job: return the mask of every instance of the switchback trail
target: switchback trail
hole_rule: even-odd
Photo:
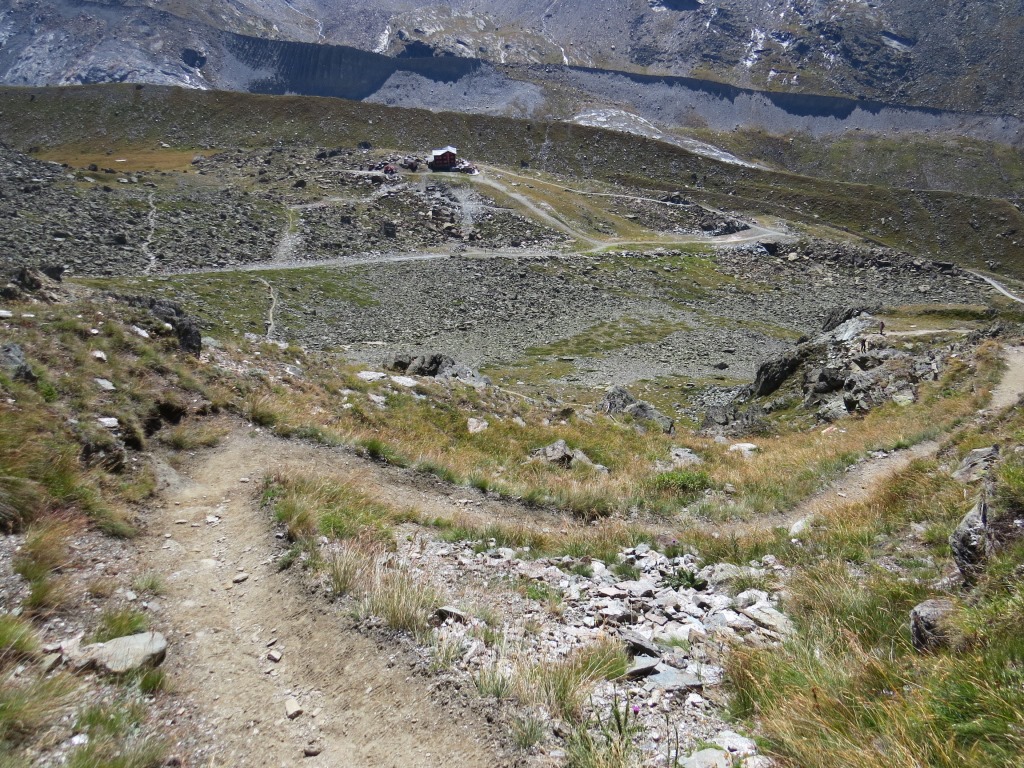
[[[973,270],[967,270],[972,274],[981,279],[990,285],[1003,295],[1017,303],[1024,304],[1024,299],[1010,291],[1001,283],[995,279]]]
[[[809,498],[785,515],[773,515],[726,527],[733,532],[746,532],[784,526],[788,527],[799,521],[809,521],[826,511],[869,499],[886,479],[904,470],[916,459],[935,457],[941,446],[938,441],[925,441],[904,450],[895,451],[883,457],[863,461],[844,474],[838,481]],[[1001,411],[1015,404],[1024,392],[1024,346],[1006,347],[1002,355],[1007,366],[997,386],[993,389],[988,410]]]
[[[479,715],[465,707],[431,697],[428,679],[414,675],[397,646],[388,651],[360,633],[321,596],[308,594],[290,572],[278,573],[273,557],[280,553],[269,516],[258,506],[257,486],[266,473],[285,468],[361,475],[372,493],[374,480],[387,481],[387,471],[337,450],[255,434],[241,426],[217,448],[201,453],[184,476],[160,462],[160,495],[142,548],[148,566],[167,576],[168,589],[160,615],[167,624],[170,647],[166,667],[178,691],[196,708],[196,724],[212,743],[213,766],[327,766],[343,768],[435,768],[441,766],[487,768],[509,764]],[[386,493],[394,503],[412,504],[427,494],[434,501],[426,506],[459,511],[459,501],[391,481]],[[285,701],[293,697],[305,712],[294,719],[286,718]],[[271,646],[283,655],[277,664],[267,658]],[[308,746],[320,756],[304,758]]]

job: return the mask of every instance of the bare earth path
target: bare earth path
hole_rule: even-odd
[[[309,468],[325,464],[361,462],[333,451],[241,431],[235,431],[220,447],[199,456],[187,479],[163,465],[161,497],[143,547],[150,566],[167,575],[168,591],[161,617],[170,625],[167,667],[177,689],[196,706],[214,748],[213,766],[339,766],[397,768],[446,766],[487,767],[505,765],[498,746],[488,741],[486,727],[473,712],[443,706],[431,699],[425,678],[412,676],[409,664],[351,628],[322,598],[306,593],[288,572],[278,573],[271,559],[276,552],[271,522],[258,506],[255,486],[267,471],[288,465]],[[294,696],[305,712],[292,721],[285,716],[285,700]],[[284,654],[279,664],[267,660],[268,646]],[[322,753],[308,759],[302,755],[308,745],[316,745]]]
[[[942,445],[936,441],[925,441],[905,450],[893,452],[882,458],[864,461],[848,472],[838,482],[816,494],[801,504],[783,519],[768,517],[741,526],[747,529],[773,527],[810,519],[830,509],[868,499],[885,479],[904,470],[916,459],[934,457]],[[1007,367],[992,394],[988,410],[997,411],[1003,410],[1015,404],[1024,392],[1024,347],[1017,346],[1004,348],[1003,357]]]
[[[308,594],[290,572],[278,573],[272,559],[277,554],[272,523],[258,504],[256,485],[267,473],[284,468],[331,472],[397,507],[415,507],[427,515],[516,522],[552,530],[570,524],[563,518],[484,498],[475,492],[373,465],[344,452],[255,433],[243,426],[235,429],[222,445],[199,455],[185,477],[162,463],[160,497],[142,546],[148,566],[167,576],[168,592],[160,616],[171,640],[167,666],[176,687],[194,707],[213,750],[212,766],[327,766],[371,768],[485,767],[511,765],[476,712],[431,698],[427,679],[415,676],[401,652],[382,647],[360,633],[321,597]],[[784,525],[869,496],[880,482],[918,458],[935,455],[939,443],[927,442],[882,458],[866,461],[785,517],[743,524],[736,529]],[[1024,392],[1024,346],[1005,349],[1007,369],[993,396],[991,409],[1009,408]],[[291,721],[285,716],[285,701],[295,698],[305,712]],[[266,657],[271,645],[283,658],[276,664]],[[320,755],[306,758],[302,753],[311,745]]]

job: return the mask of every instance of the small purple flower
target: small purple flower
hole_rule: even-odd
[[[634,714],[635,715],[639,714],[640,710],[640,709],[639,705],[632,705],[632,710]]]

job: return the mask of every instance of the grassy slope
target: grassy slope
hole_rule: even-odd
[[[1008,272],[1024,276],[1024,256],[1014,233],[1024,229],[1024,215],[1005,200],[938,192],[894,190],[876,186],[833,183],[819,179],[719,164],[672,146],[631,136],[561,123],[538,123],[480,116],[398,109],[338,100],[190,91],[149,86],[101,86],[57,89],[0,89],[0,125],[6,140],[22,148],[64,146],[73,153],[114,150],[166,141],[174,147],[215,147],[303,142],[334,146],[368,141],[375,145],[420,152],[439,142],[454,142],[466,157],[513,168],[524,163],[535,168],[587,178],[618,180],[640,189],[686,190],[687,195],[720,207],[752,213],[766,213],[809,224],[826,222],[886,245],[979,266],[987,259],[1000,259]]]

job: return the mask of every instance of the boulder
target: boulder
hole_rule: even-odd
[[[868,307],[852,307],[850,308],[838,308],[831,311],[826,315],[822,325],[822,331],[826,333],[831,332],[841,325],[852,319],[864,313],[873,311]]]
[[[999,456],[999,446],[993,446],[985,448],[981,448],[970,451],[964,458],[952,476],[957,481],[966,484],[975,482],[986,476],[990,468]]]
[[[757,753],[757,747],[754,741],[733,731],[727,730],[721,732],[712,740],[714,744],[739,758],[756,755]]]
[[[790,635],[793,631],[793,625],[789,618],[771,606],[765,600],[742,609],[741,613],[757,624],[783,637]]]
[[[620,637],[626,645],[629,652],[635,655],[654,657],[658,657],[662,656],[662,652],[660,648],[652,642],[635,632],[623,629],[619,633]]]
[[[949,543],[957,566],[967,583],[972,583],[983,570],[989,554],[989,544],[987,510],[987,501],[982,497],[977,503],[964,517],[950,536]]]
[[[542,460],[566,468],[579,465],[592,466],[597,466],[583,451],[576,449],[570,449],[565,440],[559,440],[554,443],[531,452],[531,458]]]
[[[672,434],[674,431],[674,421],[649,403],[642,401],[638,401],[626,407],[623,412],[638,421],[648,421],[656,423],[661,430],[666,434]]]
[[[677,469],[695,465],[703,464],[703,459],[689,448],[673,447],[670,452],[670,460],[673,468]]]
[[[434,377],[455,365],[455,361],[451,357],[437,353],[431,353],[416,357],[411,361],[405,372],[409,375],[416,375]]]
[[[598,411],[609,415],[613,415],[624,412],[629,406],[637,404],[639,401],[625,388],[621,386],[613,386],[607,390],[603,399],[597,406]]]
[[[634,680],[648,677],[655,674],[661,662],[660,658],[640,655],[634,658],[633,662],[623,677],[629,680]]]
[[[729,446],[729,453],[740,453],[745,458],[751,458],[759,449],[758,445],[751,443],[737,443]]]
[[[83,656],[81,667],[94,668],[101,672],[114,675],[126,674],[154,667],[162,663],[166,654],[167,642],[162,634],[154,632],[147,632],[114,639],[104,643],[87,646],[80,650]]]
[[[704,749],[689,756],[679,761],[680,768],[732,768],[733,764],[732,756],[726,751],[718,749]]]
[[[752,388],[752,395],[756,397],[771,395],[796,371],[803,359],[803,354],[798,350],[786,354],[778,358],[764,362],[759,367]]]
[[[20,346],[14,343],[7,343],[0,346],[0,370],[12,379],[33,383],[37,381],[37,377],[30,367]]]
[[[470,434],[478,434],[487,430],[490,424],[485,420],[470,417],[467,422],[467,428]]]
[[[910,611],[910,628],[913,645],[919,651],[931,651],[939,648],[949,641],[949,618],[955,609],[953,602],[947,599],[931,599],[921,603]]]
[[[491,385],[491,379],[466,365],[457,362],[437,374],[437,379],[450,383],[456,381],[469,385],[477,389]]]

